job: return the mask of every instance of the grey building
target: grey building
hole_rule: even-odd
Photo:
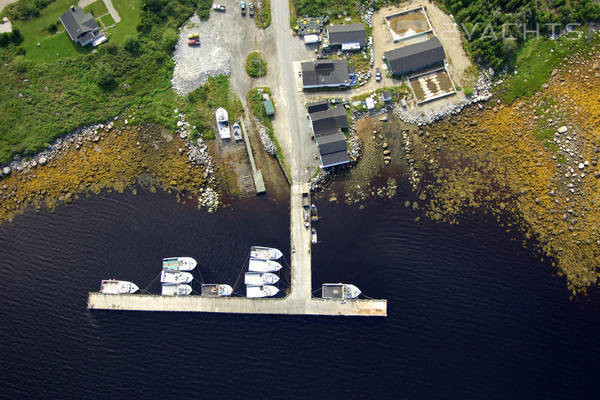
[[[343,107],[329,108],[328,101],[321,101],[307,105],[317,147],[321,162],[322,167],[325,168],[348,163],[349,159],[345,137],[341,129],[348,129],[348,123],[345,111]],[[326,109],[322,109],[325,105]],[[309,112],[312,108],[313,112]]]
[[[349,24],[347,25],[330,25],[327,29],[327,36],[330,46],[335,47],[340,47],[344,50],[359,50],[365,47],[367,43],[365,26],[362,24]]]
[[[403,75],[421,70],[430,67],[438,65],[443,65],[445,60],[445,53],[441,44],[438,38],[436,37],[424,42],[406,46],[383,53],[384,57],[391,74],[397,76]]]
[[[335,88],[349,88],[352,84],[352,76],[355,72],[349,66],[347,60],[319,60],[301,63],[302,83],[303,89],[326,88],[330,87]]]
[[[59,17],[59,19],[63,25],[67,33],[72,40],[78,43],[82,46],[85,46],[91,43],[98,42],[106,40],[106,36],[103,34],[98,34],[100,29],[97,23],[91,13],[86,13],[79,7],[72,6],[72,7]]]

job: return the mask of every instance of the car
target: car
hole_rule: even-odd
[[[224,5],[220,5],[215,3],[214,5],[213,3],[213,10],[218,11],[224,12],[226,11],[226,7]]]
[[[249,6],[249,13],[252,17],[253,16],[255,11],[254,8],[254,3],[252,2],[250,2],[248,8]]]
[[[245,1],[241,1],[240,6],[241,10],[241,14],[244,15],[246,14],[246,5]]]
[[[379,68],[376,68],[375,72],[376,71],[375,75],[376,79],[377,82],[381,81],[381,75],[380,70]]]

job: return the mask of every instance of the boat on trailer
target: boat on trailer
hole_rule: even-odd
[[[122,281],[114,279],[109,279],[107,280],[102,280],[101,282],[100,293],[111,294],[132,294],[138,291],[139,287],[135,284],[131,282],[127,281]]]
[[[180,271],[190,271],[194,270],[197,265],[197,261],[191,257],[171,257],[169,258],[163,258],[163,269],[165,270],[177,272]]]
[[[190,283],[193,279],[193,275],[188,272],[178,272],[163,270],[161,273],[161,283],[181,284]]]
[[[162,284],[162,295],[167,296],[186,296],[192,294],[192,287],[187,284]]]
[[[249,266],[248,270],[251,272],[259,272],[263,273],[270,272],[276,272],[282,269],[282,266],[278,262],[271,260],[255,259],[251,258],[249,262]]]
[[[347,284],[339,283],[336,284],[332,283],[327,283],[322,285],[322,298],[329,299],[354,299],[358,297],[362,292],[355,286],[351,284]]]
[[[242,134],[243,135],[241,127],[239,123],[238,122],[234,123],[232,127],[233,129],[233,133],[235,141],[241,141],[243,138]]]
[[[255,259],[270,260],[276,260],[282,257],[283,253],[279,250],[275,248],[266,247],[258,246],[252,246],[251,248],[250,257]]]
[[[245,272],[245,284],[248,285],[259,285],[257,286],[264,285],[273,284],[277,283],[280,279],[276,274],[268,272],[267,273],[251,272]]]
[[[251,298],[255,298],[270,297],[275,295],[280,291],[277,287],[270,285],[264,285],[260,286],[248,285],[246,288],[246,297]]]
[[[224,284],[202,284],[201,289],[201,295],[209,297],[224,297],[229,296],[233,293],[233,289],[230,285]]]
[[[231,139],[231,131],[228,119],[228,112],[223,108],[221,107],[216,110],[216,120],[219,133],[221,139]]]

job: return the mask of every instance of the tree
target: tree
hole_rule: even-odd
[[[111,67],[105,63],[101,62],[96,65],[93,75],[93,78],[96,84],[103,88],[108,88],[114,85],[115,79],[114,73]]]
[[[131,54],[133,55],[138,53],[140,48],[140,42],[137,36],[133,35],[127,35],[124,39],[124,43],[123,45],[126,50]]]

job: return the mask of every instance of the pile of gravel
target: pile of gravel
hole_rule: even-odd
[[[180,37],[174,51],[173,57],[175,64],[172,81],[172,85],[176,93],[184,95],[196,89],[205,83],[210,76],[215,76],[224,74],[229,76],[231,72],[231,55],[228,49],[222,47],[222,40],[218,35],[218,30],[210,20],[201,22],[197,15],[193,15],[180,31]],[[199,33],[200,45],[194,46],[188,46],[188,36],[193,33]]]

